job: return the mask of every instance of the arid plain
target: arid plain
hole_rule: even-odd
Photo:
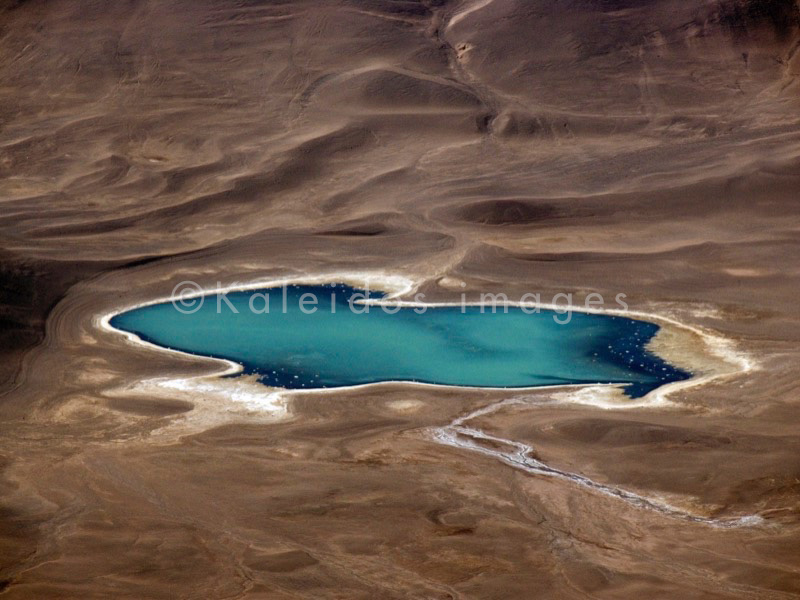
[[[800,596],[800,23],[795,0],[330,0],[20,1],[0,3],[0,459],[0,595],[9,598],[788,598]],[[408,282],[431,301],[457,301],[461,294],[571,293],[577,304],[594,291],[610,301],[622,292],[630,308],[689,326],[668,328],[653,349],[704,379],[640,403],[601,402],[604,390],[485,391],[390,384],[324,393],[277,394],[251,379],[219,379],[220,363],[142,347],[103,327],[104,314],[167,295],[183,279],[207,285],[310,278]],[[597,484],[534,472],[513,460],[530,459]],[[459,425],[473,429],[468,448],[441,441]]]

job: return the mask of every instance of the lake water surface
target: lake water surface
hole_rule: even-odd
[[[225,301],[210,293],[195,312],[184,314],[169,302],[134,309],[112,317],[111,325],[157,345],[194,354],[227,359],[242,365],[246,374],[257,374],[266,385],[295,389],[329,388],[388,381],[405,381],[460,386],[518,388],[560,384],[623,383],[630,397],[638,397],[666,383],[688,378],[691,374],[672,366],[645,348],[660,327],[652,323],[616,316],[572,312],[568,324],[557,324],[552,310],[527,315],[521,308],[482,308],[478,306],[405,307],[390,314],[377,305],[367,306],[358,302],[363,298],[359,291],[344,285],[297,286],[227,293]],[[268,297],[269,313],[264,312]]]

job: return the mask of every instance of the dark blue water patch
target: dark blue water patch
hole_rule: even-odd
[[[265,385],[290,389],[330,388],[388,381],[400,381],[476,387],[521,388],[550,385],[612,383],[625,384],[628,396],[639,397],[664,384],[689,378],[691,374],[671,365],[646,349],[659,327],[655,324],[630,318],[574,312],[566,324],[560,324],[566,317],[548,309],[528,315],[518,307],[504,307],[448,306],[388,309],[360,304],[358,300],[383,298],[381,293],[355,289],[339,283],[325,286],[298,286],[234,292],[221,296],[209,295],[195,312],[185,315],[168,302],[130,310],[110,319],[112,327],[133,333],[153,344],[198,355],[230,360],[242,365],[244,374],[256,374]]]
[[[669,363],[656,354],[647,349],[648,344],[659,330],[659,326],[653,323],[628,319],[616,316],[608,316],[613,320],[621,320],[636,323],[634,326],[620,327],[617,334],[607,339],[607,344],[599,343],[596,351],[599,359],[615,364],[624,365],[629,369],[645,377],[638,381],[633,381],[626,386],[626,393],[633,398],[641,397],[667,383],[689,379],[692,374]]]

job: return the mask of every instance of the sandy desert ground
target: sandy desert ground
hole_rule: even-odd
[[[800,10],[795,0],[134,0],[118,1],[21,0],[0,2],[0,582],[3,598],[791,598],[800,596],[800,60]],[[433,302],[490,292],[588,295],[625,293],[631,309],[674,320],[723,343],[739,366],[725,370],[697,334],[661,339],[660,353],[718,378],[676,390],[663,401],[598,406],[598,390],[483,391],[389,384],[325,393],[277,394],[251,380],[219,379],[220,363],[143,348],[102,327],[103,314],[166,295],[183,279],[209,286],[310,277],[339,280],[345,275],[407,281]],[[596,484],[536,472],[536,462]],[[440,443],[449,432],[463,445]]]

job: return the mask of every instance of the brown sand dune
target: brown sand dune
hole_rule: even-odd
[[[800,398],[800,208],[800,8],[795,0],[154,0],[112,1],[16,0],[0,2],[0,595],[16,598],[785,598],[800,596],[800,450],[796,424]],[[102,327],[102,314],[165,296],[183,279],[206,286],[313,276],[336,280],[351,274],[404,277],[431,301],[475,300],[482,292],[572,294],[577,303],[595,291],[610,305],[621,292],[631,308],[702,329],[669,329],[657,350],[678,364],[724,376],[634,409],[604,401],[603,392],[550,389],[520,393],[385,384],[327,394],[297,393],[288,401],[249,379],[219,380],[220,363],[136,346]],[[720,339],[756,367],[745,372],[711,352]]]

